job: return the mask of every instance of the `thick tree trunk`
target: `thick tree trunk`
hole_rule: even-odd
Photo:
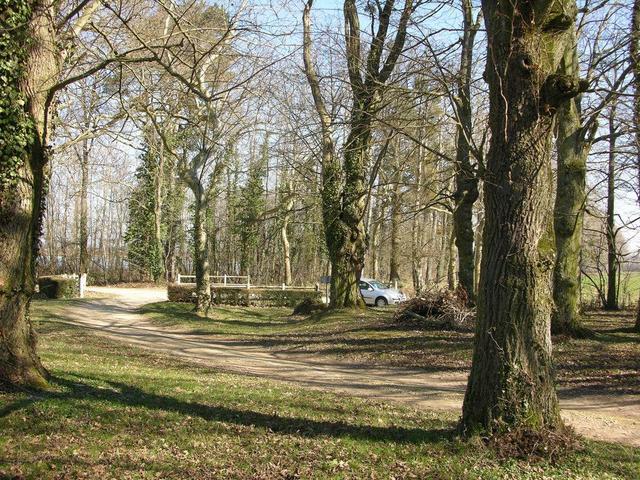
[[[355,111],[351,121],[352,128],[346,143],[343,168],[344,174],[344,186],[337,209],[334,196],[329,197],[333,188],[323,190],[323,198],[326,204],[331,202],[332,206],[325,208],[325,229],[330,260],[332,266],[330,307],[335,308],[363,308],[364,304],[359,287],[359,281],[364,265],[367,242],[364,219],[368,191],[365,176],[371,131],[369,118],[364,111]]]
[[[471,174],[466,173],[462,170],[456,174],[456,191],[454,195],[456,202],[455,208],[453,214],[453,223],[455,231],[455,244],[457,248],[458,256],[458,278],[460,286],[467,292],[469,299],[473,302],[475,298],[474,283],[475,267],[474,244],[473,215],[473,208],[478,196],[477,179],[467,177]]]
[[[344,5],[346,59],[353,102],[349,126],[349,134],[345,144],[343,165],[337,163],[332,138],[332,120],[322,98],[319,79],[311,57],[311,21],[310,16],[313,0],[307,0],[303,15],[303,55],[307,80],[311,89],[322,132],[322,176],[323,180],[322,197],[324,226],[332,272],[330,306],[334,308],[359,308],[364,306],[358,284],[364,265],[367,242],[365,223],[365,213],[369,191],[366,178],[371,137],[372,121],[385,85],[391,74],[404,47],[408,23],[413,9],[413,0],[405,0],[391,45],[384,61],[382,53],[387,42],[387,33],[395,2],[391,0],[385,2],[377,19],[377,31],[370,46],[366,61],[362,58],[360,18],[355,0],[345,0]]]
[[[473,22],[472,6],[470,0],[463,0],[462,4],[464,16],[464,22],[461,57],[458,82],[457,113],[456,165],[454,198],[455,204],[453,215],[453,225],[458,257],[458,274],[459,286],[465,290],[471,303],[475,300],[474,280],[475,268],[473,219],[473,207],[479,196],[478,187],[478,178],[471,163],[471,149],[469,143],[472,133],[472,113],[470,88],[472,76],[473,48],[478,25]]]
[[[192,189],[195,197],[194,208],[194,257],[196,281],[196,311],[199,313],[206,313],[211,303],[210,268],[208,254],[208,235],[206,225],[206,200],[204,190],[202,186]]]
[[[581,97],[577,96],[559,107],[557,122],[558,126],[556,143],[557,149],[557,176],[556,197],[554,211],[554,225],[556,249],[556,257],[553,278],[553,295],[555,307],[552,317],[552,333],[575,334],[581,330],[580,311],[580,265],[583,223],[586,195],[586,163],[590,145],[586,142],[581,113]],[[573,77],[578,75],[579,69],[575,31],[571,32],[569,43],[558,72]]]
[[[27,387],[42,387],[46,385],[47,374],[36,353],[35,335],[29,317],[29,305],[35,286],[35,264],[46,192],[45,183],[47,163],[48,119],[47,94],[52,83],[58,78],[59,54],[54,38],[53,9],[49,3],[34,2],[29,20],[20,23],[20,27],[11,35],[24,34],[24,39],[29,39],[25,57],[20,59],[18,68],[22,67],[21,75],[9,88],[19,90],[26,100],[25,114],[33,123],[32,137],[21,153],[19,163],[15,168],[17,175],[15,182],[0,185],[0,382]],[[1,53],[8,58],[18,55],[16,51]]]
[[[553,248],[547,234],[548,212],[550,208],[552,127],[554,112],[563,102],[579,93],[580,85],[576,79],[555,75],[568,38],[567,31],[573,26],[577,9],[574,1],[498,2],[484,0],[482,4],[488,37],[487,67],[485,73],[490,92],[490,113],[491,145],[488,154],[484,198],[486,215],[483,239],[484,248],[478,297],[478,314],[472,367],[464,401],[461,429],[468,434],[478,431],[494,432],[509,428],[540,429],[563,428],[554,383],[550,328],[551,301],[550,272],[553,262]]]
[[[606,227],[608,268],[607,275],[607,294],[605,308],[607,310],[619,310],[618,297],[618,261],[616,240],[615,217],[615,181],[616,139],[615,116],[615,107],[612,106],[609,117],[609,144],[608,165],[607,188],[607,210]]]

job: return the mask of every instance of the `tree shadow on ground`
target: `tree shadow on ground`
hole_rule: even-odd
[[[49,391],[38,392],[0,408],[0,418],[44,400],[78,400],[115,403],[125,407],[139,407],[177,413],[182,415],[201,418],[208,421],[263,428],[276,433],[314,438],[322,436],[337,437],[347,437],[360,440],[412,444],[435,443],[451,440],[455,434],[453,429],[435,428],[431,429],[411,428],[396,426],[383,427],[374,425],[356,424],[343,421],[316,420],[264,413],[248,410],[181,400],[173,397],[147,392],[136,386],[114,381],[81,377],[69,374],[71,378],[75,377],[78,381],[58,376],[51,379],[51,384],[64,388],[61,392]],[[86,383],[87,379],[106,383],[111,388],[99,388]]]

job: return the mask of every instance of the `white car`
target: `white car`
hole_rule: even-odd
[[[373,305],[380,307],[392,304],[397,304],[406,300],[406,295],[400,291],[389,286],[377,280],[366,278],[362,278],[359,285],[362,297],[367,305]]]

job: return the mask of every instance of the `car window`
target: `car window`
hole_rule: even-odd
[[[372,286],[378,289],[387,289],[388,287],[388,286],[380,282],[376,281],[372,281],[370,282]]]
[[[361,281],[360,280],[359,287],[361,290],[365,290],[369,288],[370,286],[367,282]]]

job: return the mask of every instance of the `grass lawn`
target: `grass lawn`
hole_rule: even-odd
[[[596,442],[585,442],[581,451],[562,457],[556,465],[541,461],[530,463],[513,459],[502,461],[480,443],[461,443],[452,433],[456,418],[330,394],[304,390],[285,384],[244,376],[225,374],[157,354],[109,341],[61,323],[46,313],[42,302],[36,302],[34,314],[40,335],[40,353],[52,376],[52,390],[46,393],[0,392],[0,478],[118,479],[137,478],[215,479],[374,478],[462,479],[481,478],[546,478],[573,479],[640,478],[640,450]]]
[[[350,311],[340,311],[319,317],[302,318],[290,316],[292,309],[248,307],[215,307],[207,319],[194,315],[192,305],[170,302],[161,302],[144,306],[140,311],[159,326],[176,328],[197,334],[205,334],[235,339],[247,345],[258,345],[279,352],[325,355],[359,363],[416,367],[441,371],[445,370],[460,371],[468,368],[472,350],[472,332],[449,332],[437,330],[426,330],[413,323],[399,325],[392,320],[393,308],[367,309],[359,316]]]
[[[637,303],[640,290],[640,272],[625,271],[621,273],[619,289],[619,304],[628,307],[634,307]],[[592,280],[583,275],[581,276],[582,284],[582,294],[583,300],[587,303],[596,302],[598,298],[598,291],[593,282],[600,284],[603,291],[606,295],[606,279],[599,276],[597,272],[590,272]]]
[[[146,305],[142,310],[154,323],[164,327],[234,339],[241,344],[263,346],[279,353],[294,353],[329,356],[351,362],[419,368],[432,371],[465,371],[470,368],[473,343],[473,333],[422,328],[418,323],[394,323],[392,309],[368,309],[359,316],[343,312],[310,318],[290,317],[291,309],[223,307],[215,308],[209,318],[201,318],[192,313],[192,306],[185,304],[163,302]],[[554,351],[560,384],[579,393],[640,393],[640,335],[631,331],[634,321],[633,312],[590,312],[585,315],[585,325],[595,332],[595,337],[588,339],[554,338]]]

